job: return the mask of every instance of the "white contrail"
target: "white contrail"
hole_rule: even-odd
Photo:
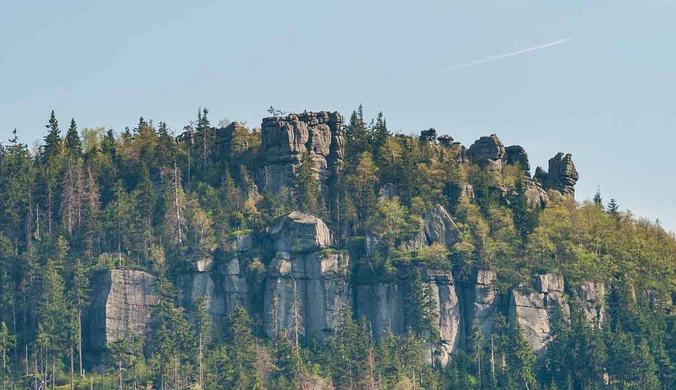
[[[502,59],[538,50],[557,45],[562,44],[569,41],[574,38],[570,37],[564,39],[533,47],[527,48],[512,52],[486,58],[452,66],[434,71],[428,74],[437,74],[477,65]]]

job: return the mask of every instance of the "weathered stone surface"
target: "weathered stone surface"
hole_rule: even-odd
[[[471,287],[466,297],[465,304],[467,307],[466,313],[469,315],[464,319],[465,323],[465,329],[470,330],[477,323],[485,338],[489,337],[493,330],[495,318],[499,311],[497,296],[494,285],[496,279],[496,275],[494,271],[486,270],[477,270],[474,274],[474,283]]]
[[[484,169],[497,170],[501,170],[504,165],[504,160],[506,153],[505,147],[499,138],[494,134],[482,137],[471,145],[468,151],[468,155],[470,159]]]
[[[586,320],[589,323],[599,322],[600,323],[603,321],[605,312],[605,300],[606,288],[604,283],[589,280],[585,280],[577,287],[576,291],[583,308]]]
[[[557,307],[565,319],[570,317],[570,312],[568,304],[563,297],[564,284],[562,276],[551,274],[544,274],[534,278],[534,289],[517,289],[512,291],[509,309],[509,316],[511,321],[515,321],[521,328],[532,349],[537,355],[541,355],[544,351],[551,338],[551,320]]]
[[[156,279],[146,272],[133,270],[121,270],[113,269],[101,274],[96,277],[92,284],[94,288],[92,292],[89,314],[89,344],[92,351],[99,353],[110,343],[135,335],[144,336],[151,317],[151,310],[159,301]]]
[[[471,184],[467,183],[452,183],[448,185],[449,200],[452,205],[457,205],[461,198],[468,199],[470,200],[475,198],[474,188]]]
[[[451,217],[443,206],[437,204],[430,210],[423,215],[424,225],[424,232],[429,244],[435,243],[439,243],[445,246],[451,246],[457,242],[459,234],[459,230]]]
[[[324,222],[320,219],[314,216],[296,211],[294,211],[285,216],[280,218],[275,224],[271,231],[271,235],[275,241],[275,250],[279,252],[291,252],[304,253],[316,251],[325,248],[331,247],[333,243],[333,237],[331,232]]]
[[[315,162],[318,178],[326,196],[332,196],[334,184],[343,167],[344,149],[345,142],[342,127],[343,119],[340,113],[321,111],[264,118],[262,122],[262,148],[267,162],[265,170],[264,186],[272,193],[276,194],[284,187],[291,189],[295,186],[293,179],[304,153],[310,153]]]
[[[219,328],[238,304],[249,309],[249,291],[247,280],[240,266],[240,259],[234,257],[224,261],[204,272],[197,271],[182,276],[179,282],[179,305],[186,307],[192,307],[200,298],[204,296],[206,313],[212,320],[212,327]]]
[[[273,337],[283,331],[287,331],[290,337],[295,338],[296,329],[299,337],[330,337],[335,330],[340,310],[349,308],[350,295],[348,276],[349,255],[330,251],[321,251],[307,254],[297,253],[278,253],[269,268],[265,289],[264,308],[264,327],[268,336]]]
[[[506,164],[510,165],[514,165],[518,164],[529,176],[530,166],[529,158],[525,150],[522,146],[518,145],[513,145],[505,148],[506,156]]]
[[[573,163],[571,154],[558,153],[556,156],[549,160],[549,172],[540,167],[537,168],[534,177],[541,185],[546,190],[556,190],[564,196],[574,197],[575,190],[574,187],[579,177],[579,175]]]
[[[290,337],[310,337],[328,337],[332,335],[335,328],[340,310],[349,308],[351,294],[349,283],[349,255],[329,248],[333,241],[331,232],[321,219],[298,212],[293,212],[277,221],[271,232],[277,252],[268,269],[264,295],[264,329],[271,338],[283,331],[287,331]]]
[[[368,283],[364,280],[358,281],[355,287],[355,303],[356,317],[360,319],[364,317],[370,325],[376,340],[391,331],[395,334],[402,334],[411,324],[411,319],[407,312],[406,300],[410,293],[410,272],[400,274],[395,281],[373,280]],[[435,304],[435,308],[438,320],[437,325],[441,338],[440,344],[429,347],[431,353],[434,349],[434,354],[445,366],[451,353],[455,351],[460,341],[461,323],[460,305],[451,273],[447,271],[434,271],[422,268],[423,283],[430,288]]]
[[[419,138],[420,142],[434,143],[437,137],[436,134],[436,129],[432,128],[429,128],[431,129],[421,131]]]
[[[549,197],[544,189],[538,185],[533,179],[528,179],[524,181],[525,192],[530,206],[534,208],[544,208],[549,202]]]

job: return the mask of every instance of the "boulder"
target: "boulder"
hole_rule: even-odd
[[[511,165],[519,165],[530,177],[530,165],[529,158],[525,150],[522,146],[518,145],[513,145],[505,148],[506,156],[506,164]]]
[[[93,289],[91,295],[88,332],[90,350],[98,354],[102,353],[107,345],[118,340],[125,339],[133,335],[145,336],[153,307],[159,303],[159,295],[156,278],[144,271],[112,269],[96,276],[92,282]]]
[[[437,141],[438,141],[440,145],[447,147],[451,147],[453,145],[454,141],[453,137],[449,135],[445,134],[440,135],[442,136],[437,137]]]

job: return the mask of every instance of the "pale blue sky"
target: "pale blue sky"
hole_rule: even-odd
[[[528,152],[534,165],[544,165],[557,151],[571,152],[579,172],[578,199],[590,198],[599,185],[606,201],[615,196],[622,207],[651,219],[660,218],[665,226],[676,231],[674,146],[676,142],[676,49],[676,2],[672,1],[410,1],[190,1],[3,1],[0,17],[0,139],[6,141],[15,126],[25,143],[42,137],[50,109],[54,109],[64,129],[72,116],[81,127],[109,126],[118,131],[135,124],[139,116],[165,121],[177,131],[195,116],[198,106],[210,108],[212,123],[224,118],[246,121],[256,127],[270,105],[289,111],[335,109],[347,115],[361,102],[369,118],[382,109],[392,130],[412,133],[432,126],[469,146],[479,136],[497,133],[506,144],[522,144]],[[429,74],[442,68],[568,38],[572,41],[537,51],[440,74]]]

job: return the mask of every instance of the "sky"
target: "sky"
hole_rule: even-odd
[[[293,1],[57,1],[3,1],[0,17],[0,142],[6,142],[15,127],[22,142],[31,143],[43,137],[50,110],[54,109],[64,131],[71,117],[82,127],[106,127],[120,131],[137,123],[139,117],[167,122],[177,132],[195,116],[199,107],[209,108],[212,124],[222,119],[243,121],[256,128],[270,106],[286,111],[321,110],[339,111],[346,116],[362,102],[367,118],[383,111],[391,131],[410,133],[433,127],[468,146],[481,136],[496,133],[506,145],[520,144],[528,151],[533,169],[559,152],[571,153],[580,175],[576,196],[578,200],[590,199],[599,187],[605,201],[615,198],[622,208],[652,220],[659,218],[665,228],[676,231],[676,163],[673,158],[676,141],[676,53],[674,49],[676,2],[672,1],[489,1]],[[539,46],[543,48],[508,56],[501,55]]]

